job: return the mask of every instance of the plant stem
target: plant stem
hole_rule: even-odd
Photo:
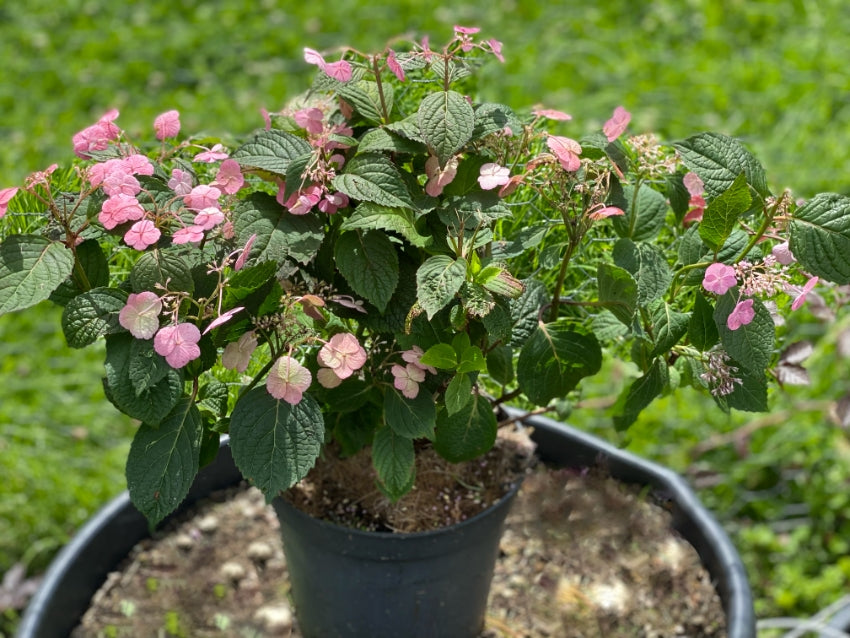
[[[384,94],[378,60],[378,56],[372,56],[373,72],[375,76],[376,83],[380,101],[383,118],[383,123],[389,123],[389,115]]]

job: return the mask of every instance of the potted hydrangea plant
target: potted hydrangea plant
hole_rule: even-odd
[[[475,70],[486,58],[503,58],[498,40],[478,40],[476,28],[456,27],[447,45],[433,49],[426,40],[368,55],[349,49],[335,62],[308,48],[304,59],[320,69],[310,90],[279,113],[264,113],[265,126],[238,147],[182,136],[178,111],[166,111],[154,121],[155,141],[130,140],[112,110],[73,138],[78,160],[70,170],[48,169],[30,176],[23,187],[0,189],[0,313],[19,311],[49,298],[65,307],[61,325],[71,348],[106,340],[104,392],[118,409],[141,422],[126,465],[132,503],[155,525],[181,503],[199,470],[218,452],[219,434],[229,433],[233,457],[241,472],[271,499],[305,477],[325,450],[345,457],[369,448],[377,484],[387,500],[397,501],[416,488],[416,459],[428,450],[453,463],[471,462],[492,450],[498,435],[500,407],[512,403],[541,412],[556,411],[585,378],[601,373],[604,356],[629,359],[637,370],[614,409],[614,426],[626,429],[655,398],[685,384],[707,391],[721,410],[767,411],[768,388],[784,335],[779,317],[798,310],[815,287],[850,283],[850,199],[827,193],[799,203],[787,192],[771,194],[762,166],[744,146],[723,134],[704,133],[667,145],[650,135],[626,136],[631,114],[619,106],[601,129],[577,140],[555,132],[571,116],[542,106],[522,115],[506,105],[475,101]]]

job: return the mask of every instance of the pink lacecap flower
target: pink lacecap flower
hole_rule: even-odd
[[[549,135],[547,139],[547,147],[555,154],[564,170],[571,172],[577,171],[581,167],[581,162],[579,156],[582,151],[580,144],[573,139],[561,136],[553,136]]]
[[[440,167],[439,159],[435,156],[431,154],[425,164],[425,171],[428,178],[425,188],[426,193],[432,197],[437,197],[442,194],[444,187],[453,181],[456,176],[459,160],[457,157],[453,157],[447,162],[445,167]]]
[[[498,60],[503,63],[505,62],[505,58],[502,54],[503,43],[497,40],[493,39],[488,39],[487,43],[490,47],[491,51]]]
[[[204,208],[196,214],[193,220],[194,224],[201,226],[205,230],[209,230],[222,223],[225,219],[224,213],[217,207],[213,206],[213,207]]]
[[[267,378],[266,386],[269,393],[278,400],[283,400],[292,405],[298,404],[303,399],[303,392],[309,388],[312,378],[310,371],[293,358],[287,355],[276,360]]]
[[[309,213],[312,208],[319,203],[323,193],[321,187],[317,185],[312,185],[292,194],[284,204],[291,214],[296,215],[303,215]]]
[[[318,370],[316,374],[317,381],[325,388],[330,389],[337,387],[342,383],[342,380],[333,369],[323,367]]]
[[[141,191],[141,185],[129,169],[123,162],[119,162],[106,172],[102,184],[102,188],[105,194],[110,197],[116,196],[120,194],[134,196]]]
[[[507,167],[503,167],[495,163],[486,163],[480,167],[478,182],[482,189],[487,190],[491,190],[499,186],[504,186],[510,182],[510,172]]]
[[[343,208],[349,205],[349,199],[347,195],[341,192],[334,193],[325,193],[323,199],[318,203],[318,207],[321,212],[331,215],[335,213],[339,208]]]
[[[229,321],[233,316],[244,309],[244,307],[237,307],[223,313],[209,324],[203,332],[205,334]]]
[[[615,108],[611,118],[607,121],[603,127],[603,132],[609,142],[612,142],[624,132],[628,125],[631,119],[631,115],[622,105]]]
[[[154,172],[154,167],[149,158],[141,154],[135,154],[128,156],[122,160],[125,166],[134,174],[151,176]]]
[[[727,319],[727,326],[730,330],[734,331],[738,329],[742,326],[747,325],[753,321],[755,313],[753,306],[753,299],[746,299],[738,303],[730,314]]]
[[[404,71],[398,60],[394,51],[390,49],[387,54],[387,65],[391,72],[396,76],[399,81],[404,82],[406,78]]]
[[[215,177],[214,185],[218,186],[226,193],[232,195],[239,191],[243,186],[245,181],[239,163],[232,159],[225,159],[222,163]]]
[[[136,221],[141,220],[144,216],[144,210],[135,197],[129,195],[119,194],[104,201],[100,212],[98,216],[98,221],[109,231],[119,225],[129,221]]]
[[[187,208],[198,211],[208,208],[218,208],[218,200],[221,196],[221,191],[216,187],[202,184],[194,187],[188,195],[184,196],[184,202]]]
[[[196,325],[189,323],[179,323],[161,328],[156,334],[154,341],[154,350],[166,359],[166,361],[172,368],[179,369],[200,356],[200,349],[198,345],[202,335]]]
[[[623,210],[617,207],[611,206],[607,206],[589,213],[588,212],[588,217],[594,221],[607,218],[613,216],[619,216],[625,214]]]
[[[571,115],[561,111],[552,109],[537,109],[532,111],[533,115],[559,121],[567,121],[572,119]]]
[[[437,370],[433,366],[427,365],[423,365],[421,362],[421,358],[425,352],[418,346],[414,345],[411,349],[402,352],[401,355],[403,360],[435,375],[437,374]]]
[[[456,25],[454,27],[454,31],[459,34],[466,35],[471,35],[480,32],[480,28],[476,27],[467,27]]]
[[[191,172],[175,169],[172,172],[172,176],[167,185],[179,196],[185,196],[191,194],[193,180]]]
[[[160,231],[151,220],[143,219],[134,223],[124,236],[124,241],[130,246],[140,251],[157,242],[161,235]]]
[[[156,132],[156,138],[161,141],[171,137],[175,137],[179,134],[180,128],[179,112],[176,110],[169,110],[157,116],[154,121],[154,128]]]
[[[17,187],[10,187],[8,188],[0,189],[0,218],[2,218],[7,212],[9,204],[18,192],[19,188]]]
[[[193,162],[211,163],[229,158],[228,153],[224,151],[223,145],[219,143],[214,145],[211,149],[207,149],[197,154],[193,158]]]
[[[737,279],[735,271],[733,267],[720,263],[712,263],[706,270],[702,285],[708,291],[719,295],[723,295],[737,283]]]
[[[140,293],[130,294],[126,304],[119,313],[119,324],[126,329],[137,339],[149,339],[153,337],[159,328],[159,315],[162,309],[162,303],[160,297],[153,292],[145,291]]]
[[[346,61],[342,60],[334,63],[327,63],[322,55],[318,52],[309,48],[304,48],[304,59],[306,63],[316,65],[325,73],[329,76],[341,82],[346,82],[350,80],[352,75],[352,70],[350,64]]]
[[[197,225],[191,225],[180,229],[175,232],[172,237],[172,244],[200,243],[204,237],[204,227]]]
[[[771,254],[775,257],[777,262],[783,265],[788,265],[795,262],[796,260],[791,250],[788,242],[784,242],[776,245],[772,248]]]
[[[797,310],[805,303],[807,294],[811,291],[820,279],[816,276],[810,278],[803,287],[799,295],[793,300],[791,307],[792,310]]]
[[[347,378],[363,366],[367,358],[366,353],[354,335],[349,333],[341,333],[333,336],[320,350],[317,357],[321,365],[332,369],[341,380]]]
[[[258,341],[254,331],[242,334],[239,339],[235,342],[228,343],[225,347],[221,357],[222,365],[226,368],[235,370],[240,373],[244,373],[250,362],[251,355],[256,348]]]
[[[88,152],[95,151],[105,150],[108,146],[110,141],[117,139],[120,134],[120,129],[112,123],[117,118],[119,114],[118,110],[112,109],[105,114],[94,124],[75,134],[72,139],[74,150],[78,157],[85,159],[89,157]]]
[[[394,387],[402,393],[406,398],[413,399],[418,396],[419,384],[425,380],[425,371],[421,368],[414,364],[410,363],[404,366],[393,364],[391,371],[394,377]]]
[[[42,171],[36,171],[30,174],[25,180],[25,187],[29,189],[33,188],[37,185],[49,186],[49,176],[58,168],[58,164],[54,163]]]
[[[298,126],[304,129],[311,134],[321,134],[324,127],[324,114],[319,108],[305,108],[299,110],[294,113],[293,118]]]

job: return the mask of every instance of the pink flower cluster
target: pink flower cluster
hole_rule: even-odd
[[[332,336],[330,340],[322,346],[318,354],[317,358],[321,368],[317,373],[317,379],[322,386],[328,388],[335,388],[344,380],[363,367],[367,359],[366,352],[352,333],[341,333]]]
[[[352,76],[352,67],[347,61],[343,60],[331,63],[326,62],[323,56],[318,52],[309,48],[304,48],[304,59],[307,63],[316,65],[328,76],[341,82],[348,82]]]
[[[101,151],[107,149],[111,141],[115,140],[120,136],[121,130],[113,123],[119,114],[119,110],[112,109],[105,114],[94,124],[75,134],[72,139],[74,150],[77,156],[83,159],[87,159],[90,157],[89,153],[93,151]]]
[[[154,338],[154,350],[165,358],[167,363],[174,368],[181,368],[200,356],[199,342],[202,336],[196,325],[189,323],[177,323],[160,328],[159,319],[163,306],[161,298],[153,292],[146,291],[129,295],[126,305],[119,313],[119,324],[126,329],[136,338],[146,340]]]
[[[425,371],[433,374],[437,374],[437,370],[431,366],[423,365],[420,360],[424,352],[419,346],[414,346],[410,349],[401,353],[402,358],[407,364],[403,366],[398,364],[393,365],[391,371],[394,378],[394,387],[402,393],[406,398],[413,399],[418,396],[419,388],[419,384],[425,381]]]

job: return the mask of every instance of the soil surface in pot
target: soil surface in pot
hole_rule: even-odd
[[[650,494],[606,477],[602,471],[573,471],[539,466],[526,479],[508,519],[493,582],[483,638],[576,638],[633,636],[660,637],[687,636],[709,638],[725,636],[723,607],[709,577],[694,549],[670,528],[670,512],[654,502]],[[103,636],[259,637],[273,636],[301,637],[290,600],[286,566],[275,514],[257,490],[243,486],[214,494],[150,539],[139,543],[120,570],[112,573],[72,638]]]

